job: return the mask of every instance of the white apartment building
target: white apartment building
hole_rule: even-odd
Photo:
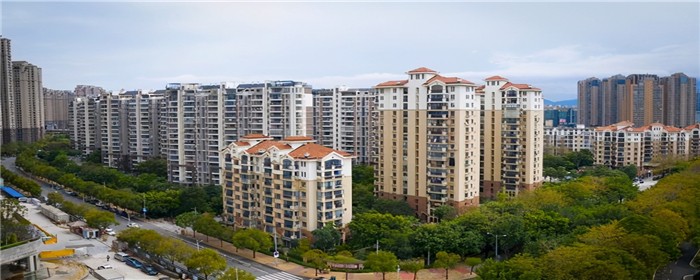
[[[535,188],[541,185],[544,179],[542,175],[543,164],[544,132],[544,113],[543,96],[541,90],[526,84],[515,84],[500,76],[494,76],[485,79],[486,84],[478,89],[479,102],[482,106],[481,129],[481,170],[480,174],[481,188],[480,192],[483,197],[495,198],[498,193],[503,191],[510,196],[515,196],[521,191]]]
[[[69,135],[73,148],[80,151],[86,156],[101,147],[100,108],[100,102],[98,98],[92,97],[77,97],[72,100],[69,105]]]
[[[557,155],[562,155],[571,152],[577,152],[583,150],[592,150],[595,136],[594,129],[583,125],[578,125],[575,127],[545,127],[544,132],[544,152],[548,154]]]
[[[348,225],[352,217],[352,156],[347,153],[315,144],[311,137],[299,136],[290,136],[278,141],[262,134],[250,134],[227,146],[221,153],[223,176],[224,220],[228,223],[243,227],[258,228],[270,233],[276,233],[282,240],[287,241],[305,236],[310,237],[312,231],[331,222],[341,229]]]
[[[445,77],[430,69],[422,67],[406,72],[408,79],[381,83],[374,87],[377,94],[377,123],[378,127],[375,193],[378,197],[405,201],[415,209],[417,215],[423,220],[434,221],[433,210],[442,205],[451,205],[461,212],[471,206],[479,206],[479,125],[480,121],[479,100],[476,95],[474,83],[457,77]]]
[[[313,122],[314,136],[321,145],[353,154],[355,164],[367,164],[371,163],[372,137],[372,132],[376,125],[372,120],[373,114],[376,109],[376,96],[372,89],[350,89],[343,87],[338,87],[331,89],[319,89],[313,91]]]

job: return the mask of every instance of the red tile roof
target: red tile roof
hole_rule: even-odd
[[[241,138],[248,139],[257,139],[264,138],[268,138],[270,137],[262,134],[249,134],[244,136]]]
[[[233,143],[237,146],[249,146],[250,144],[251,143],[241,141],[237,141]]]
[[[406,85],[404,84],[408,83],[408,80],[400,80],[398,81],[389,81],[378,84],[376,87],[396,87]]]
[[[508,82],[499,89],[503,90],[509,87],[514,87],[519,89],[522,90],[541,91],[541,89],[530,86],[532,85],[524,84],[516,84],[509,82]]]
[[[285,138],[284,137],[283,141],[311,141],[315,140],[311,137],[305,136],[289,136]]]
[[[270,140],[266,140],[257,144],[246,150],[247,153],[252,154],[258,153],[261,151],[267,151],[270,147],[275,147],[281,150],[287,149],[291,149],[291,146],[288,145],[277,141]]]
[[[342,156],[351,156],[351,154],[344,152],[332,149],[318,144],[312,143],[307,143],[297,148],[289,153],[288,155],[294,158],[303,159],[319,159],[324,157],[329,154],[334,152]]]
[[[700,129],[700,123],[698,123],[685,127],[685,130],[687,130]]]
[[[428,84],[434,81],[440,81],[446,84],[473,84],[473,83],[467,80],[455,77],[446,77],[438,75],[436,75],[424,83],[424,85]]]
[[[436,71],[425,67],[419,67],[421,68],[414,69],[407,72],[408,74],[421,73],[437,73]]]
[[[499,76],[492,76],[487,78],[486,77],[485,81],[492,81],[507,80],[506,78]]]

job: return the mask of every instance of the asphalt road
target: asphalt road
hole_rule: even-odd
[[[664,267],[658,270],[657,271],[654,278],[656,280],[682,280],[685,276],[692,275],[700,270],[694,268],[690,266],[690,262],[697,252],[698,252],[698,248],[687,242],[685,242],[680,245],[682,255],[677,261],[671,262]],[[685,279],[693,279],[691,277]]]
[[[257,277],[284,272],[280,270],[251,260],[240,256],[230,254],[215,247],[208,246],[200,242],[199,246],[213,249],[219,252],[227,261],[228,266],[244,270],[251,273]],[[146,220],[142,220],[135,218],[131,222],[136,222],[141,228],[154,230],[162,235],[177,238],[185,242],[194,248],[197,248],[197,241],[191,238],[183,237],[171,230],[160,227]],[[19,175],[32,179],[23,172],[17,169],[15,165],[15,157],[2,158],[2,165],[9,170]],[[84,201],[79,197],[68,195],[64,191],[59,191],[63,196],[65,200],[75,203],[84,204],[94,207],[96,206]],[[120,224],[112,227],[117,233],[127,228],[128,220],[115,213],[115,217]],[[50,186],[40,181],[35,181],[42,187],[42,195],[45,196],[52,192],[57,192]]]

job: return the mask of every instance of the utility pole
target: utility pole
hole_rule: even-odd
[[[376,244],[376,254],[378,254],[379,248],[379,242],[377,239]]]
[[[489,235],[495,236],[496,240],[495,241],[495,257],[498,262],[500,260],[498,252],[498,238],[499,236],[504,237],[508,236],[506,235],[492,234],[488,232],[486,233]]]

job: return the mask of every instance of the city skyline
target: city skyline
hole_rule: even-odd
[[[13,41],[13,60],[27,60],[43,68],[44,87],[55,89],[71,89],[80,84],[94,84],[110,90],[163,89],[167,83],[178,82],[217,83],[227,81],[244,83],[268,80],[299,80],[317,88],[331,88],[341,85],[360,88],[373,86],[382,81],[401,79],[407,70],[422,66],[442,70],[442,75],[462,77],[482,85],[484,78],[494,75],[528,82],[541,89],[548,100],[576,99],[576,82],[592,76],[603,77],[617,74],[650,73],[665,75],[681,72],[697,78],[699,71],[700,4],[696,2],[666,3],[477,3],[473,2],[455,3],[265,3],[223,2],[214,3],[58,2],[23,3],[11,1],[2,3],[2,36]],[[593,8],[595,13],[578,13]]]

